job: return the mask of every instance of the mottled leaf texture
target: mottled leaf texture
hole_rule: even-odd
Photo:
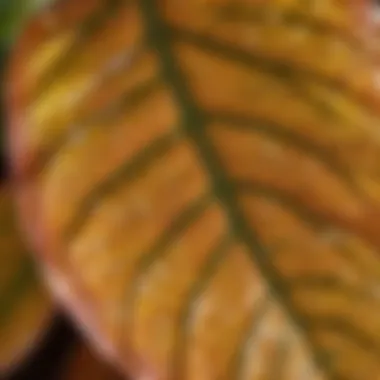
[[[68,358],[64,371],[58,380],[122,380],[123,378],[106,364],[99,359],[86,345],[81,343],[77,345]]]
[[[39,281],[32,260],[29,256],[16,226],[15,214],[9,190],[3,187],[0,191],[0,378],[8,372],[31,350],[46,330],[52,313],[52,303]]]
[[[46,268],[52,288],[105,356],[137,380],[380,380],[380,192],[379,75],[368,16],[370,8],[354,8],[363,2],[336,0],[135,0],[66,0],[49,9],[32,22],[15,51],[9,79],[10,138],[14,172],[18,185],[18,198],[22,217]]]

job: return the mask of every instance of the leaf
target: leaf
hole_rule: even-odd
[[[106,364],[100,361],[84,343],[80,343],[75,348],[68,359],[65,370],[59,380],[121,380],[121,377],[116,373]]]
[[[348,2],[209,0],[67,1],[34,21],[15,51],[9,81],[10,139],[13,170],[19,185],[18,198],[24,221],[46,268],[52,288],[106,358],[136,379],[237,380],[281,379],[298,380],[370,380],[380,377],[380,290],[379,91],[376,87],[377,68],[369,41],[361,39],[356,11]]]
[[[15,214],[9,189],[3,186],[0,192],[0,337],[0,372],[1,376],[14,367],[36,344],[47,329],[48,323],[51,319],[53,309],[51,301],[37,277],[32,259],[27,253],[14,219]]]

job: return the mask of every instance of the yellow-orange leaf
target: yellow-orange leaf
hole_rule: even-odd
[[[0,377],[13,368],[34,346],[47,328],[53,310],[51,302],[44,288],[37,277],[32,259],[28,254],[15,220],[15,212],[9,190],[3,187],[0,191]]]
[[[360,2],[329,0],[181,0],[65,0],[33,21],[17,48],[12,63],[9,88],[10,134],[13,168],[18,185],[18,197],[25,224],[47,269],[52,287],[106,357],[136,379],[169,380],[371,380],[380,378],[380,145],[379,74],[367,20],[370,9],[353,7]]]

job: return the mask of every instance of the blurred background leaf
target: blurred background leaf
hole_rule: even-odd
[[[0,337],[0,374],[1,378],[14,371],[17,365],[26,357],[29,352],[33,351],[46,332],[52,318],[53,308],[52,303],[44,288],[38,279],[33,260],[29,255],[17,227],[17,222],[14,217],[14,213],[10,190],[3,186],[0,191]],[[30,13],[36,10],[39,5],[43,5],[47,1],[33,0],[0,0],[0,87],[3,91],[3,74],[9,49],[20,31],[24,22]],[[4,125],[3,92],[0,105],[1,129],[1,144],[0,155],[1,179],[4,183],[6,162],[4,144]]]
[[[49,296],[39,280],[31,257],[28,253],[17,227],[13,205],[9,190],[3,187],[0,191],[0,337],[0,374],[4,374],[10,370],[32,349],[34,345],[43,335],[52,318],[53,306]]]

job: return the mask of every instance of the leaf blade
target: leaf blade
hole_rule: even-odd
[[[242,0],[237,7],[262,15],[247,23],[238,10],[236,22],[220,16],[227,1],[205,3],[187,2],[184,14],[175,2],[142,1],[120,4],[119,16],[88,39],[85,54],[78,54],[79,70],[73,62],[60,72],[55,84],[44,93],[41,103],[34,103],[38,85],[25,96],[14,99],[28,121],[27,137],[16,131],[39,165],[31,171],[27,164],[16,174],[41,188],[32,194],[39,200],[40,226],[44,232],[44,254],[49,250],[51,266],[60,270],[64,282],[71,285],[70,300],[63,300],[90,330],[110,358],[138,378],[142,372],[153,372],[154,378],[223,379],[240,345],[244,346],[240,358],[257,352],[259,368],[239,360],[238,372],[242,379],[281,376],[285,378],[336,379],[353,379],[379,372],[376,357],[378,343],[377,300],[370,295],[373,284],[367,281],[370,271],[360,269],[356,262],[372,261],[371,282],[379,283],[376,250],[379,244],[377,179],[378,145],[375,126],[379,116],[374,106],[378,96],[370,85],[374,72],[365,46],[360,46],[348,29],[357,26],[350,16],[351,7],[337,9],[330,1],[323,16],[296,2],[246,5]],[[149,93],[136,108],[120,109],[97,125],[87,125],[78,108],[95,100],[93,94],[104,89],[111,78],[103,76],[109,60],[99,57],[97,38],[108,41],[108,32],[131,17],[131,37],[118,40],[106,51],[114,58],[127,51],[134,58],[138,51],[154,57],[151,75],[160,80],[159,89]],[[205,223],[203,216],[156,256],[153,247],[187,207],[206,194],[211,194],[213,213]],[[176,142],[157,159],[152,160],[131,179],[112,180],[119,169],[150,150],[145,135],[154,143],[162,136],[172,136]],[[212,257],[204,245],[216,246],[221,236],[231,236],[234,243],[211,277],[205,274],[205,284],[198,295],[199,268]],[[243,345],[246,325],[261,302],[254,295],[258,288],[271,306],[256,339]],[[49,101],[61,93],[61,85],[79,76],[84,81],[64,89],[65,100],[74,88],[78,95],[73,103],[60,105]],[[234,117],[211,118],[222,112],[253,123],[255,128],[234,128]],[[63,145],[46,160],[39,161],[45,149],[59,138]],[[83,207],[86,211],[75,234],[64,234]],[[109,76],[120,81],[135,70],[124,65]],[[254,39],[256,33],[268,33],[265,38],[248,46],[241,30],[251,27],[245,34]],[[297,276],[316,279],[309,284],[300,282],[301,291],[291,284]],[[375,316],[367,327],[360,326],[371,304]],[[281,366],[281,374],[271,371],[270,354],[274,354]],[[353,247],[355,259],[344,261],[341,250]],[[267,133],[255,125],[258,120],[281,133]],[[58,135],[49,134],[55,115],[60,123]],[[130,286],[136,290],[132,308],[127,301]],[[334,228],[341,233],[339,240],[325,238]],[[207,238],[196,232],[203,222],[208,227]],[[368,293],[367,304],[354,295],[361,290]],[[103,187],[111,190],[93,198],[93,191]],[[359,67],[359,80],[346,75]],[[61,116],[72,108],[70,123]],[[326,63],[314,58],[324,50]],[[342,278],[341,267],[354,275]],[[179,367],[170,365],[178,353]],[[280,29],[282,37],[276,42],[273,37]],[[316,266],[307,265],[303,252]],[[183,334],[184,345],[174,343]],[[93,61],[93,72],[84,69]],[[47,106],[46,114],[35,111]],[[185,306],[194,291],[195,299]],[[290,345],[285,357],[283,345]],[[99,108],[107,111],[106,101]],[[144,257],[155,257],[145,264]],[[15,161],[21,151],[13,152]]]

